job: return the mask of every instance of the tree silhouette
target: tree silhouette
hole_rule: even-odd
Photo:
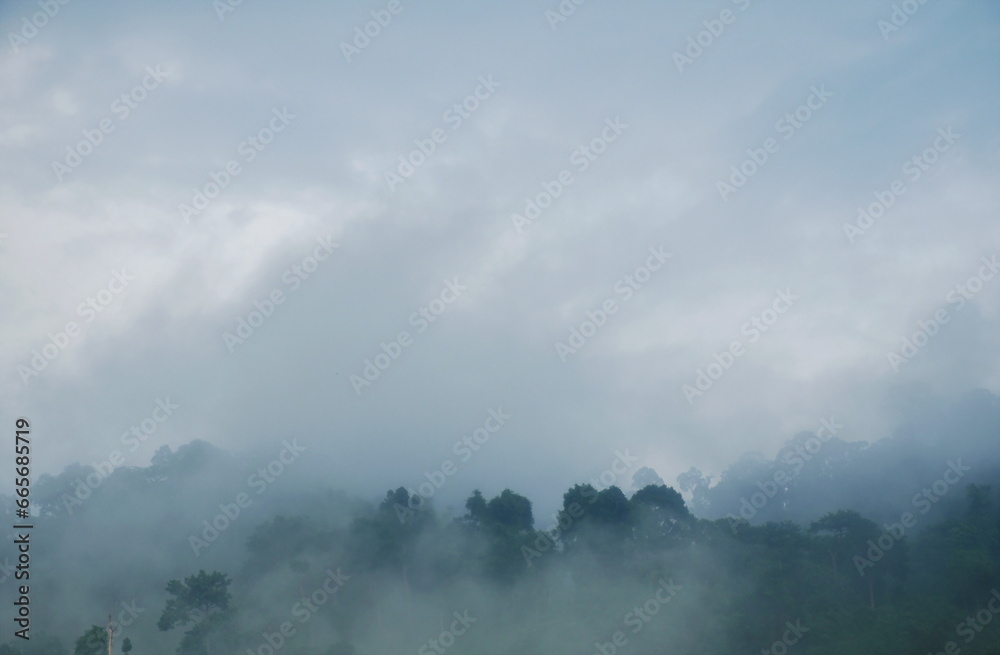
[[[74,650],[74,655],[104,655],[107,650],[107,632],[105,628],[97,625],[93,625],[82,636],[77,639]]]
[[[182,581],[170,580],[165,589],[174,597],[169,599],[157,623],[159,630],[166,631],[178,627],[192,626],[187,630],[177,652],[181,655],[211,655],[211,646],[213,634],[225,628],[230,617],[230,603],[231,597],[228,589],[230,581],[226,575],[219,572],[207,573],[203,569],[196,575],[187,577]]]

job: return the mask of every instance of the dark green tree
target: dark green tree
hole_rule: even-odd
[[[633,531],[636,541],[649,547],[667,547],[680,545],[689,539],[693,518],[687,508],[681,495],[675,489],[662,485],[649,485],[636,492],[629,501],[631,514],[634,527]]]
[[[828,513],[810,525],[809,532],[819,536],[824,547],[830,556],[832,569],[835,575],[841,572],[845,561],[849,562],[852,556],[863,552],[868,539],[878,538],[879,532],[878,526],[855,511],[841,510],[834,512]]]
[[[488,519],[487,510],[487,502],[484,498],[480,490],[476,489],[473,493],[467,500],[465,505],[467,512],[465,519],[471,522],[481,524],[485,523]]]
[[[466,526],[470,526],[475,539],[482,549],[481,570],[489,577],[504,584],[512,583],[527,565],[522,555],[522,548],[531,543],[535,536],[533,529],[534,521],[530,500],[506,488],[502,493],[487,502],[477,489],[466,501],[467,513],[463,519]]]
[[[500,495],[495,497],[487,503],[486,509],[488,518],[494,525],[506,527],[516,532],[532,531],[534,522],[531,502],[525,497],[515,493],[509,489],[505,489]]]
[[[830,556],[834,575],[853,587],[865,588],[869,609],[876,609],[876,588],[884,587],[889,579],[901,580],[906,574],[906,546],[905,537],[886,534],[874,522],[863,517],[855,511],[843,510],[827,514],[811,524],[810,533],[818,535],[823,546]],[[884,548],[877,543],[881,539],[888,546]]]
[[[179,627],[189,627],[177,651],[179,655],[212,655],[213,637],[223,637],[231,617],[229,585],[231,581],[221,572],[207,573],[202,569],[197,575],[187,577],[183,581],[170,580],[165,588],[173,597],[169,599],[157,623],[158,628],[163,632]],[[216,639],[217,644],[223,639]]]
[[[107,651],[107,632],[106,628],[96,625],[92,625],[82,636],[77,639],[74,650],[74,655],[105,655]]]

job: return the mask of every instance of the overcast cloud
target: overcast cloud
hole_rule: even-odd
[[[715,475],[747,450],[773,455],[785,440],[831,416],[845,426],[841,438],[872,441],[892,433],[902,397],[917,388],[952,397],[978,387],[1000,392],[1000,276],[992,278],[1000,252],[998,126],[1000,6],[992,2],[901,3],[879,2],[585,2],[557,23],[558,2],[245,2],[225,12],[211,2],[76,2],[64,4],[37,31],[24,27],[41,5],[18,0],[0,5],[4,40],[0,63],[0,287],[4,425],[21,415],[33,418],[36,475],[125,453],[126,465],[146,465],[157,448],[202,438],[228,450],[274,457],[289,436],[309,449],[299,472],[372,497],[402,485],[413,488],[450,458],[458,467],[440,493],[441,506],[459,503],[476,486],[489,497],[513,484],[547,512],[567,487],[609,470],[621,450],[671,483],[692,465]],[[511,415],[465,462],[453,445],[486,423],[491,410]],[[121,435],[155,414],[158,399],[178,407],[131,451]],[[276,290],[282,300],[262,322],[251,313]],[[902,341],[922,330],[931,334],[907,358]],[[356,35],[379,17],[386,23],[367,43]],[[213,195],[215,182],[225,187],[200,211],[196,190]],[[243,342],[236,337],[241,318],[258,324]],[[366,360],[390,364],[366,380]],[[525,203],[542,195],[538,217]]]

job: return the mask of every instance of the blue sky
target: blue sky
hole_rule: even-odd
[[[366,46],[347,61],[342,44],[389,9],[390,2],[246,2],[223,14],[204,2],[68,2],[23,43],[24,19],[42,10],[35,2],[5,2],[0,10],[5,46],[0,55],[0,282],[4,417],[31,416],[40,435],[36,474],[125,452],[127,465],[145,465],[157,447],[201,439],[269,459],[291,435],[311,449],[305,473],[368,495],[417,484],[449,458],[459,464],[437,500],[456,504],[478,485],[489,496],[509,485],[548,506],[571,484],[601,474],[625,448],[670,483],[691,465],[715,475],[747,450],[773,454],[782,442],[832,416],[846,425],[842,438],[874,440],[890,434],[905,395],[924,388],[948,397],[979,387],[1000,391],[999,280],[983,278],[962,306],[946,299],[1000,251],[997,180],[1000,7],[992,2],[926,2],[889,34],[879,28],[894,12],[894,3],[688,2],[584,3],[553,28],[545,13],[559,3],[402,2]],[[452,450],[499,406],[513,417],[465,463]],[[167,396],[180,407],[132,452],[120,438]],[[852,243],[844,227],[897,180],[906,190]],[[557,347],[608,299],[616,309],[576,353],[561,359]],[[511,219],[565,170],[573,180],[527,228]],[[184,221],[181,208],[233,162],[239,170],[204,210]],[[404,330],[412,339],[369,386],[350,382]],[[744,350],[701,396],[683,392],[736,340]],[[897,371],[888,358],[943,308],[947,319]],[[275,289],[284,298],[242,344],[224,340]],[[646,263],[652,247],[672,256],[626,299],[616,285]],[[786,290],[798,298],[754,341],[744,329]],[[456,280],[465,287],[422,332],[411,318]],[[386,182],[400,161],[437,134],[434,150],[401,185]],[[110,128],[69,173],[55,170],[101,122]],[[39,370],[31,362],[72,321],[78,333]],[[717,186],[743,164],[753,174],[725,199]],[[601,152],[581,171],[573,154],[596,139]],[[707,44],[681,71],[675,63],[692,38]],[[809,117],[791,133],[778,122],[797,111]],[[774,146],[763,164],[745,163],[770,140]],[[914,157],[922,158],[919,180],[903,170]],[[322,238],[338,245],[309,263]],[[606,120],[628,126],[609,141]],[[456,126],[454,104],[465,102],[467,115]],[[258,147],[244,145],[254,136],[274,137]],[[123,268],[132,281],[108,285]],[[80,309],[93,296],[102,311]]]

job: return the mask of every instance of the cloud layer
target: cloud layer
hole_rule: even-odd
[[[0,61],[0,195],[3,415],[30,415],[40,435],[38,472],[56,472],[70,462],[103,460],[167,396],[180,407],[128,456],[127,464],[145,465],[157,447],[201,439],[263,457],[285,438],[298,437],[311,453],[301,472],[369,493],[418,484],[450,458],[458,469],[440,493],[443,504],[458,502],[476,485],[492,496],[518,472],[522,491],[546,499],[609,468],[625,448],[669,482],[691,465],[716,473],[747,450],[772,454],[793,434],[831,415],[846,424],[844,439],[885,437],[897,418],[891,399],[921,385],[949,397],[979,387],[1000,391],[996,258],[999,253],[997,104],[1000,9],[989,3],[926,4],[902,16],[889,4],[691,3],[459,5],[403,2],[226,6],[225,2],[66,4],[28,39],[37,3],[4,3],[0,21],[10,35]],[[512,417],[464,462],[454,446],[500,409]]]

